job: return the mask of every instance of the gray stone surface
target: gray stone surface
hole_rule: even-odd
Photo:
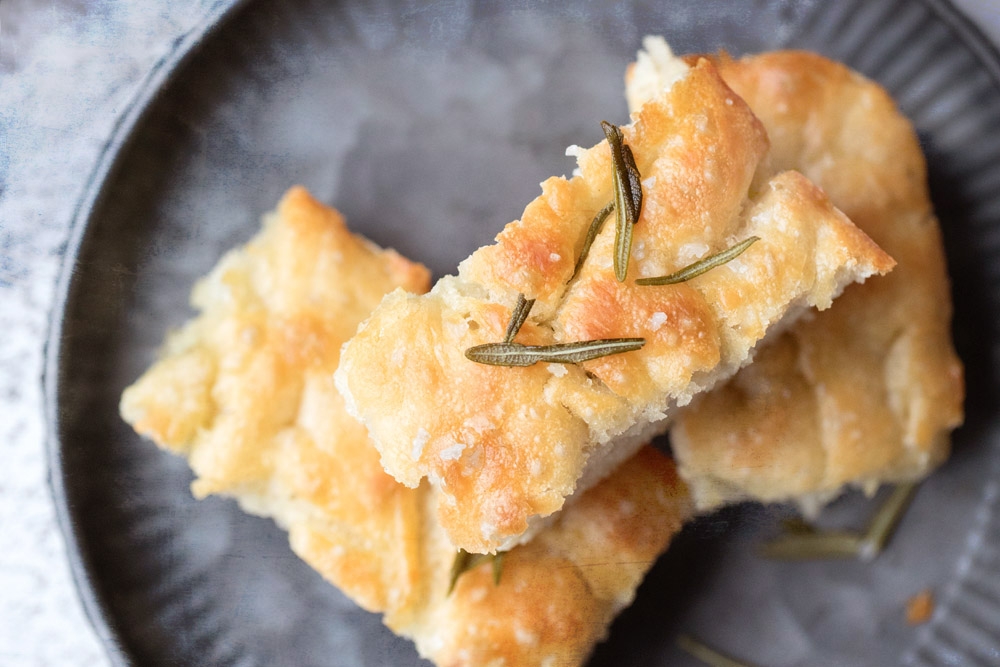
[[[3,0],[0,4],[0,332],[0,550],[0,664],[11,666],[106,665],[106,658],[83,614],[72,585],[46,479],[41,381],[43,346],[59,268],[74,207],[114,124],[156,62],[173,48],[175,40],[215,13],[218,3],[210,0],[171,1]]]
[[[107,661],[77,602],[46,481],[41,380],[44,339],[60,263],[75,206],[115,124],[158,61],[178,46],[179,39],[215,16],[227,0],[0,0],[0,583],[0,665],[103,665]],[[996,42],[1000,42],[1000,4],[995,0],[961,0],[957,2]]]

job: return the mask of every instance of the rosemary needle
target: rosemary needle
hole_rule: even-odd
[[[889,497],[880,507],[872,518],[865,535],[858,555],[864,560],[871,560],[883,550],[893,532],[899,523],[914,495],[917,487],[916,483],[910,482],[897,485]]]
[[[494,586],[498,586],[501,580],[503,560],[506,552],[498,552],[491,555],[491,562]]]
[[[614,195],[614,207],[616,211],[616,229],[614,253],[614,267],[616,276],[619,282],[625,282],[632,243],[632,226],[637,223],[641,211],[642,199],[640,176],[630,148],[624,144],[624,137],[619,127],[602,120],[601,125],[607,139],[611,152]]]
[[[634,210],[633,225],[637,223],[642,209],[643,195],[641,183],[641,176],[636,165],[632,151],[629,145],[622,143],[622,156],[628,180]]]
[[[598,212],[592,221],[579,256],[575,265],[573,273],[567,283],[572,282],[578,275],[589,253],[591,247],[597,236],[602,228],[605,221],[614,208],[614,201],[611,201],[603,208]]]
[[[890,495],[874,513],[864,534],[847,531],[818,531],[803,522],[797,522],[792,526],[786,525],[786,533],[762,546],[761,553],[766,557],[780,559],[858,558],[865,561],[871,561],[882,552],[912,499],[917,485],[911,482],[897,485]]]
[[[489,365],[527,367],[539,362],[560,363],[578,363],[606,356],[637,350],[644,346],[645,338],[615,338],[594,340],[539,346],[522,345],[515,343],[489,343],[468,348],[465,352],[466,357],[475,362]]]
[[[807,560],[825,558],[855,558],[862,547],[863,538],[855,533],[844,531],[830,532],[798,533],[784,534],[761,546],[761,554],[768,558],[783,560]]]
[[[460,548],[456,555],[451,568],[449,586],[447,592],[447,596],[452,593],[457,582],[461,575],[470,570],[476,567],[487,560],[491,561],[492,570],[494,585],[499,585],[502,571],[503,552],[499,552],[495,554],[488,554],[470,553]]]
[[[748,663],[740,662],[721,653],[713,649],[691,636],[685,634],[677,635],[676,642],[678,647],[710,667],[753,667]]]
[[[606,356],[640,349],[646,343],[644,338],[622,338],[602,339],[539,346],[518,344],[512,341],[529,315],[535,299],[527,300],[523,294],[519,294],[505,333],[503,342],[478,345],[465,350],[465,356],[472,361],[489,365],[515,367],[527,367],[539,362],[562,363],[578,363]]]
[[[523,293],[519,293],[516,305],[512,312],[504,337],[504,343],[511,344],[526,320],[535,302],[535,299],[527,300]]]
[[[756,236],[751,236],[743,241],[720,252],[704,258],[666,276],[639,279],[635,281],[637,285],[652,286],[667,285],[681,283],[703,274],[736,258],[760,238]]]
[[[789,534],[800,535],[817,534],[817,528],[799,516],[795,516],[782,520],[782,527],[784,532]]]

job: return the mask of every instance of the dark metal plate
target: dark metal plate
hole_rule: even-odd
[[[735,507],[686,528],[592,659],[592,665],[683,664],[672,637],[685,630],[756,663],[770,665],[999,664],[1000,660],[1000,446],[997,396],[1000,288],[1000,63],[989,45],[943,2],[902,0],[821,2],[699,0],[549,3],[545,2],[290,1],[241,3],[209,30],[184,42],[189,53],[165,63],[116,135],[80,207],[48,350],[47,379],[53,484],[88,612],[117,662],[140,665],[420,665],[413,648],[384,629],[376,616],[360,611],[292,555],[280,530],[223,500],[192,501],[187,466],[136,437],[116,416],[119,393],[149,364],[166,330],[188,318],[187,291],[225,250],[248,239],[287,186],[298,181],[345,212],[353,228],[444,273],[518,215],[545,177],[573,169],[564,147],[600,140],[599,118],[626,119],[621,73],[645,34],[664,33],[678,52],[727,50],[735,54],[791,46],[813,49],[845,61],[885,85],[915,123],[928,155],[933,196],[943,224],[955,292],[957,345],[969,369],[968,423],[956,434],[954,458],[925,484],[891,548],[876,562],[782,564],[759,560],[750,548],[775,522],[775,510]],[[938,610],[931,623],[914,630],[902,621],[905,598],[927,587],[937,592]],[[864,515],[864,500],[851,496],[828,510],[833,521]]]

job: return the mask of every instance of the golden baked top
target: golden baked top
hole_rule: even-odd
[[[331,377],[339,362],[340,348],[383,294],[398,286],[413,291],[425,291],[430,280],[427,269],[349,232],[339,213],[315,201],[302,187],[290,189],[274,213],[266,218],[263,230],[244,247],[227,253],[210,274],[195,285],[190,302],[201,314],[168,337],[161,354],[162,358],[122,395],[121,414],[141,434],[174,451],[189,456],[198,478],[193,491],[200,496],[259,484],[272,473],[272,455],[262,456],[262,450],[273,450],[289,426],[315,431],[321,425],[299,424],[301,403],[318,387],[332,384]],[[332,390],[325,399],[340,402],[337,393]]]
[[[315,202],[301,187],[289,191],[261,233],[244,248],[230,252],[196,288],[194,300],[201,314],[168,339],[163,356],[122,397],[122,415],[140,432],[188,458],[198,477],[193,486],[197,494],[220,493],[234,497],[249,511],[271,517],[288,530],[292,547],[302,558],[364,608],[384,614],[387,625],[415,641],[421,654],[444,666],[486,665],[502,659],[513,665],[581,664],[616,614],[630,602],[643,575],[691,511],[691,503],[670,459],[648,447],[584,496],[533,543],[505,555],[500,586],[494,586],[488,565],[467,572],[448,596],[449,575],[455,551],[434,517],[435,497],[428,486],[406,489],[384,472],[363,428],[346,413],[331,380],[341,345],[385,293],[396,286],[419,291],[427,286],[427,270],[347,232],[339,214]]]
[[[647,445],[600,483],[581,495],[550,525],[527,544],[516,547],[504,555],[500,584],[495,586],[489,564],[484,564],[460,577],[452,594],[445,597],[447,567],[436,569],[425,612],[407,624],[386,619],[391,628],[415,640],[422,655],[448,667],[582,665],[597,642],[603,639],[613,618],[631,603],[643,577],[694,509],[671,459]],[[439,529],[438,538],[450,560],[447,536]],[[432,516],[427,522],[438,525]]]
[[[715,60],[724,79],[748,104],[764,125],[771,140],[770,160],[775,169],[798,169],[826,191],[832,201],[899,263],[888,277],[849,288],[832,309],[803,320],[757,354],[754,364],[679,414],[671,436],[681,469],[702,508],[741,498],[814,501],[831,497],[849,482],[873,491],[879,482],[919,478],[947,457],[950,430],[961,423],[964,391],[961,365],[954,352],[950,332],[951,302],[940,234],[927,191],[925,163],[914,129],[882,88],[842,65],[808,52],[774,52],[736,60],[723,56]],[[630,103],[638,105],[656,75],[649,55],[629,72]],[[654,41],[646,46],[659,53],[665,46]]]
[[[796,172],[773,174],[766,164],[767,137],[744,102],[725,86],[712,63],[703,59],[684,71],[672,86],[633,114],[633,124],[620,128],[642,175],[644,202],[634,233],[628,280],[619,283],[610,263],[615,224],[606,223],[578,277],[567,286],[592,217],[612,198],[611,158],[606,141],[578,154],[579,176],[545,180],[541,195],[489,245],[462,262],[457,276],[443,278],[426,297],[396,291],[385,299],[345,348],[336,381],[350,411],[368,428],[388,473],[412,488],[426,477],[440,493],[438,516],[455,545],[477,553],[505,549],[525,539],[579,487],[587,487],[635,451],[651,432],[663,430],[668,412],[748,362],[753,348],[769,328],[813,306],[826,307],[847,283],[890,270],[893,261],[831,205],[822,192]],[[601,338],[642,337],[647,341],[641,350],[572,365],[543,364],[522,368],[493,367],[470,362],[463,351],[478,344],[500,341],[518,292],[538,301],[516,342],[528,344],[551,344]],[[681,285],[638,287],[633,278],[666,274],[753,235],[762,239],[733,261]]]

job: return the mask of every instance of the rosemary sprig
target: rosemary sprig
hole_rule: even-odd
[[[884,548],[895,529],[898,525],[916,492],[917,484],[913,482],[898,484],[889,497],[880,507],[873,517],[866,532],[859,556],[864,560],[870,560],[877,556]]]
[[[491,563],[494,585],[499,585],[502,573],[502,565],[504,552],[500,552],[493,554],[470,553],[460,548],[456,555],[451,568],[449,586],[447,592],[447,596],[452,593],[459,577],[466,572],[476,567],[489,559]]]
[[[631,149],[626,145],[620,128],[603,120],[601,125],[610,146],[613,170],[614,206],[616,213],[616,230],[614,254],[614,267],[616,276],[619,282],[625,282],[632,241],[632,226],[636,224],[641,213],[642,201],[641,179]]]
[[[855,533],[846,531],[815,531],[784,534],[763,545],[760,553],[767,558],[783,560],[801,560],[843,558],[852,558],[857,557],[862,546],[863,537]]]
[[[613,200],[598,212],[592,221],[579,256],[575,265],[573,273],[567,283],[569,283],[576,279],[589,253],[591,246],[602,228],[605,221],[615,207]]]
[[[818,533],[816,527],[806,521],[802,517],[794,516],[782,520],[782,527],[784,532],[788,534],[801,535],[809,535]]]
[[[515,367],[527,367],[539,362],[560,363],[578,363],[606,356],[640,349],[646,343],[644,338],[621,338],[601,339],[539,346],[525,345],[513,342],[522,325],[527,319],[536,300],[527,300],[523,294],[519,294],[505,333],[503,342],[478,345],[465,350],[465,356],[472,361],[489,365]]]
[[[643,195],[641,183],[641,175],[637,168],[632,150],[629,145],[622,143],[622,156],[626,167],[631,197],[633,202],[634,212],[634,217],[633,224],[637,223],[641,212],[643,200]]]
[[[475,346],[465,350],[465,356],[472,361],[488,365],[526,367],[541,362],[570,364],[583,362],[602,357],[641,349],[646,342],[644,338],[612,338],[539,346],[533,346],[514,343],[492,343]]]
[[[513,342],[513,340],[525,322],[536,299],[527,300],[523,293],[519,293],[517,302],[513,311],[506,330],[504,338],[504,343],[508,344]]]
[[[748,663],[740,662],[721,653],[703,643],[689,635],[682,634],[677,636],[676,640],[677,646],[696,659],[711,667],[753,667]]]
[[[863,534],[850,531],[822,531],[816,530],[803,523],[797,524],[790,531],[786,525],[786,533],[762,546],[761,552],[765,557],[790,560],[837,558],[858,558],[865,561],[871,561],[882,552],[912,499],[916,489],[916,483],[900,483],[875,512]]]
[[[499,586],[502,574],[502,569],[504,557],[506,552],[498,552],[491,555],[491,564],[494,586]]]
[[[635,281],[637,285],[652,286],[667,285],[681,283],[703,274],[736,258],[746,250],[760,238],[756,236],[751,236],[743,241],[715,254],[708,256],[666,276],[639,279]]]

